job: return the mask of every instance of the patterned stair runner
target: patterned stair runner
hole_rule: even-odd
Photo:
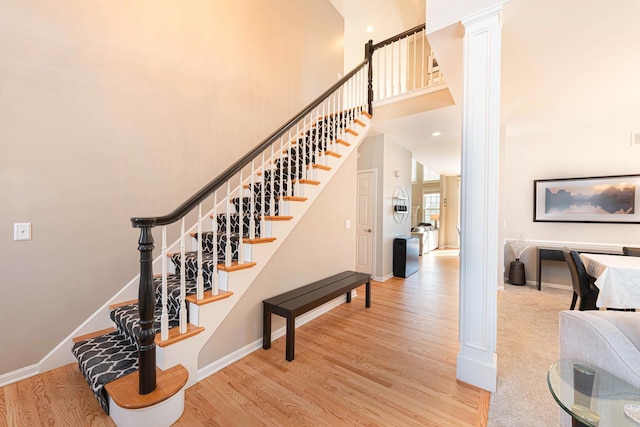
[[[136,371],[138,367],[137,336],[140,330],[138,303],[115,308],[109,315],[116,326],[117,331],[75,343],[72,351],[78,362],[80,368],[105,412],[109,414],[108,401],[104,391],[105,384]],[[295,179],[304,178],[305,169],[316,162],[316,153],[329,150],[329,142],[338,130],[354,120],[355,114],[352,110],[347,113],[324,118],[312,129],[298,139],[296,144],[281,158],[277,159],[272,170],[266,170],[260,179],[248,187],[248,192],[254,192],[254,207],[253,218],[255,236],[260,236],[260,215],[279,215],[279,205],[276,201],[271,212],[271,195],[288,194],[290,182]],[[202,232],[204,290],[210,290],[214,263],[223,265],[228,240],[233,260],[238,260],[239,231],[239,214],[218,214],[216,218],[218,242],[216,257],[214,253],[213,231]],[[167,306],[170,328],[179,324],[180,292],[180,266],[181,254],[177,253],[169,256],[176,273],[167,275]],[[196,279],[198,268],[197,252],[185,252],[186,296],[196,294]],[[154,329],[159,334],[162,296],[162,277],[154,277],[155,297]],[[249,237],[251,197],[242,197],[243,225],[244,238]],[[231,198],[236,213],[240,207],[240,197]],[[226,237],[228,220],[231,235]],[[266,202],[263,213],[262,206],[263,197]]]

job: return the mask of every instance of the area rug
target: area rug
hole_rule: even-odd
[[[559,426],[559,409],[548,389],[546,377],[549,366],[559,358],[558,312],[570,308],[572,291],[549,288],[539,291],[531,285],[519,286],[505,284],[505,291],[499,291],[498,298],[497,352],[498,362],[497,391],[491,394],[488,427],[535,426]]]

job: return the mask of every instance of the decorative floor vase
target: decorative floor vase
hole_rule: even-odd
[[[524,263],[518,260],[511,262],[509,272],[509,277],[508,279],[511,284],[516,285],[525,285],[526,283]]]

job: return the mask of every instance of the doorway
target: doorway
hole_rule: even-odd
[[[356,218],[356,271],[371,274],[375,276],[374,272],[375,258],[375,241],[376,231],[375,227],[376,215],[376,194],[377,170],[363,170],[357,172],[357,195]]]

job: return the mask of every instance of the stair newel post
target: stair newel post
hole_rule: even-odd
[[[203,266],[203,259],[202,236],[202,203],[198,203],[198,213],[197,236],[198,234],[197,243],[198,248],[197,250],[198,260],[197,285],[196,292],[196,296],[197,300],[202,300],[204,297],[204,289]]]
[[[185,303],[186,295],[186,279],[185,256],[186,251],[185,244],[185,218],[182,216],[181,223],[180,248],[181,255],[180,268],[181,281],[180,286],[180,300],[179,321],[180,333],[182,334],[186,333],[187,327],[187,318],[186,301]]]
[[[213,193],[212,235],[213,239],[212,258],[213,265],[212,274],[212,295],[218,295],[219,291],[218,286],[218,267],[217,269],[218,261],[218,226],[217,217],[218,219],[217,210],[217,189]]]
[[[239,176],[238,195],[241,202],[239,203],[238,222],[238,260],[238,264],[244,264],[244,247],[243,243],[244,235],[244,205],[243,200],[244,196],[243,177],[242,168],[239,172]]]
[[[162,231],[162,254],[161,258],[162,264],[162,302],[161,325],[161,340],[166,341],[169,337],[167,302],[168,297],[167,292],[167,259],[166,226],[163,226]]]
[[[367,97],[368,113],[373,114],[372,104],[374,95],[373,86],[373,66],[372,61],[374,49],[373,48],[373,41],[369,40],[365,45],[365,58],[368,62],[368,72]]]
[[[141,231],[138,248],[140,255],[140,279],[138,299],[139,300],[140,332],[138,337],[139,375],[139,394],[147,394],[156,389],[156,358],[154,320],[155,296],[153,280],[153,256],[154,242],[151,230],[153,225],[140,225]]]
[[[226,231],[225,254],[225,266],[227,267],[231,266],[231,233],[230,222],[231,196],[230,181],[227,181],[227,200],[228,200],[226,212]],[[241,206],[244,200],[240,199],[238,204]]]

